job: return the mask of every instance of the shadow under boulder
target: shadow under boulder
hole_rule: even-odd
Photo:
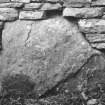
[[[36,99],[35,98],[34,96],[35,92],[33,95],[34,84],[35,85],[29,78],[28,76],[22,75],[16,75],[12,76],[6,75],[8,76],[3,77],[2,86],[2,90],[0,96],[1,94],[1,98],[0,103],[2,105],[24,105],[24,103],[25,99],[32,98]]]

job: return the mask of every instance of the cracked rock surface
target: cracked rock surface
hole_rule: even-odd
[[[4,76],[4,75],[13,76],[21,74],[29,77],[29,79],[33,81],[35,85],[33,90],[35,94],[39,96],[46,92],[47,90],[51,89],[56,86],[59,82],[67,78],[68,75],[74,74],[84,65],[91,56],[97,53],[96,51],[92,49],[82,35],[78,30],[77,26],[66,19],[65,19],[61,17],[57,17],[46,20],[34,22],[32,21],[20,21],[20,20],[10,23],[6,23],[2,35],[2,43],[3,49],[1,57],[2,59],[1,63],[2,71],[1,75]]]

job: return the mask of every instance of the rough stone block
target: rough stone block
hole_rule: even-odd
[[[89,7],[91,2],[91,0],[63,0],[64,4],[64,6],[69,7],[85,7],[83,6],[88,7]]]
[[[58,10],[62,8],[62,6],[58,3],[53,4],[49,3],[28,3],[30,4],[25,4],[24,10],[36,10],[34,9],[43,10]]]
[[[80,31],[82,31],[84,33],[105,33],[105,20],[103,19],[81,19],[81,21],[80,19],[78,23]]]
[[[12,21],[16,19],[17,17],[18,19],[18,11],[12,8],[0,8],[0,20],[3,21]]]
[[[91,6],[105,6],[105,0],[94,0],[93,2],[92,0]]]
[[[104,42],[105,44],[105,34],[86,34],[85,36],[87,40],[91,43],[100,43]]]
[[[55,3],[62,2],[62,0],[31,0],[31,2],[44,2]]]
[[[37,10],[41,8],[43,4],[44,3],[27,3],[29,4],[25,4],[23,9],[26,10]]]
[[[101,49],[99,50],[104,49],[105,49],[105,43],[103,42],[101,43],[91,43],[91,46],[94,48]]]
[[[23,3],[15,3],[11,2],[13,3],[0,3],[0,8],[18,8],[23,7]]]
[[[44,11],[21,11],[19,15],[19,19],[33,20],[41,19],[45,18],[45,14]]]
[[[26,3],[30,3],[30,0],[11,0],[11,2],[19,2]]]
[[[67,16],[65,17],[69,16],[79,18],[88,18],[99,17],[103,15],[104,9],[105,8],[65,8],[63,11],[63,16]]]
[[[87,61],[92,55],[96,54],[96,51],[94,51],[79,31],[77,26],[71,22],[63,18],[58,16],[59,17],[54,17],[50,19],[38,21],[20,21],[20,20],[13,22],[9,22],[5,24],[5,28],[4,28],[2,36],[3,52],[1,56],[0,65],[2,67],[2,71],[0,74],[0,76],[4,77],[4,75],[12,76],[19,75],[24,75],[28,76],[30,80],[34,82],[35,86],[34,85],[34,90],[31,90],[34,92],[39,96],[43,94],[54,87],[61,81],[65,79],[70,75],[77,73],[80,69]]]
[[[0,3],[5,3],[10,2],[10,0],[0,0]]]

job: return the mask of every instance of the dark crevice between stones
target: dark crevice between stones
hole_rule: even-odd
[[[67,17],[65,16],[64,18],[70,22],[71,22],[77,25],[78,23],[78,18],[72,17],[73,16]]]
[[[58,16],[62,16],[62,9],[58,10],[46,10],[45,12],[45,16],[48,18],[52,18]]]
[[[95,48],[95,49],[100,51],[101,52],[105,55],[105,49],[103,48],[104,49],[99,49]]]
[[[30,80],[28,76],[20,74],[19,75],[11,76],[7,76],[3,77],[2,83],[2,87],[0,97],[1,95],[0,104],[1,105],[25,105],[24,102],[25,104],[25,99],[35,99],[36,97],[35,98],[35,93],[33,93],[33,91],[35,84]]]
[[[0,28],[0,55],[2,51],[3,50],[2,43],[2,34],[3,28],[4,27]]]
[[[0,28],[0,53],[2,50],[2,30]]]

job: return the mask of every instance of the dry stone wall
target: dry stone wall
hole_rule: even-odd
[[[86,77],[89,71],[91,75],[94,72],[98,74],[103,76],[102,82],[105,80],[104,76],[105,68],[105,8],[105,0],[0,0],[0,92],[5,91],[8,93],[14,88],[15,91],[19,90],[25,93],[30,93],[30,92],[34,93],[36,97],[42,97],[54,88],[58,93],[62,91],[65,93],[69,93],[73,89],[80,91],[83,98],[88,104],[90,99],[84,92],[83,85],[93,87]],[[74,75],[78,75],[72,80],[76,83],[73,84],[71,79]],[[95,84],[100,78],[96,79],[91,82]],[[84,84],[84,81],[87,81],[86,84]],[[23,78],[20,81],[19,78]],[[26,85],[30,83],[30,86]],[[74,86],[70,86],[71,83]],[[45,102],[48,102],[47,98]],[[56,105],[62,105],[61,103],[59,104]],[[100,70],[102,72],[99,74]]]
[[[0,0],[0,28],[2,29],[4,25],[5,22],[12,22],[18,20],[30,20],[34,21],[46,19],[51,18],[50,16],[52,13],[52,17],[55,13],[55,15],[60,15],[63,17],[71,19],[71,22],[73,17],[74,21],[76,21],[80,31],[85,34],[85,37],[94,48],[100,49],[104,49],[105,45],[104,44],[104,34],[105,30],[104,29],[105,25],[104,14],[105,9],[104,4],[105,6],[105,1],[103,0],[65,0]]]

